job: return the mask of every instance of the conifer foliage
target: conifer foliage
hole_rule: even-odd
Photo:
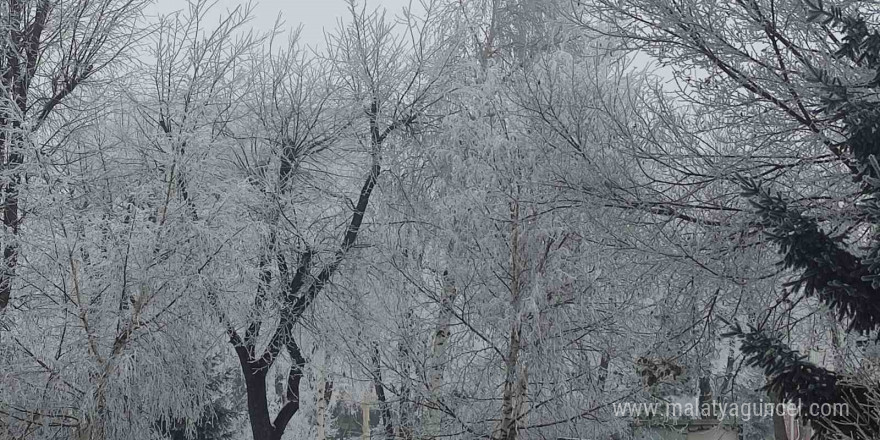
[[[880,34],[867,18],[856,11],[807,0],[805,4],[808,10],[807,18],[811,25],[828,27],[830,39],[838,44],[833,58],[871,75],[865,80],[855,80],[816,68],[811,74],[823,93],[821,103],[814,113],[839,122],[842,141],[825,140],[826,145],[846,163],[860,191],[839,204],[839,213],[853,219],[848,228],[835,228],[829,221],[796,206],[771,183],[739,176],[739,183],[759,218],[757,225],[783,256],[782,265],[794,274],[794,280],[787,285],[791,292],[801,292],[827,306],[851,333],[876,336],[880,323],[880,232],[877,228],[880,221],[880,170],[877,157],[880,152],[880,106],[875,97],[880,88]],[[802,406],[801,414],[822,438],[876,438],[880,433],[880,419],[872,409],[877,403],[877,385],[847,377],[844,372],[833,372],[811,363],[775,336],[753,327],[746,331],[737,325],[729,334],[739,336],[748,365],[763,369],[768,378],[767,390]],[[802,409],[810,405],[846,404],[849,413],[818,416]]]

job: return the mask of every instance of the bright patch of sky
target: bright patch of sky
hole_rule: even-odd
[[[324,44],[324,31],[331,32],[337,28],[339,20],[347,21],[349,17],[349,3],[344,0],[261,0],[250,2],[254,5],[253,18],[250,24],[257,30],[270,30],[274,25],[279,14],[284,22],[283,30],[292,30],[302,25],[301,42],[318,48]],[[148,14],[153,15],[166,14],[188,8],[186,0],[157,0],[148,10]],[[367,11],[378,7],[387,9],[389,16],[397,15],[410,4],[410,0],[370,0],[366,2]],[[224,12],[249,3],[243,0],[217,0],[212,12],[219,16]],[[360,8],[364,6],[364,0],[358,0],[357,5]],[[419,1],[413,1],[414,6]]]

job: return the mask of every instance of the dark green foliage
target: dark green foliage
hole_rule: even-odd
[[[806,0],[807,18],[817,26],[835,26],[843,35],[833,56],[849,68],[869,73],[874,79],[861,83],[847,82],[824,71],[815,73],[826,94],[815,114],[825,114],[831,120],[839,121],[845,140],[840,146],[842,157],[856,174],[852,177],[861,184],[861,192],[845,201],[841,207],[857,224],[845,233],[836,234],[823,227],[824,221],[808,213],[781,194],[766,187],[767,183],[748,178],[739,178],[739,183],[760,219],[756,223],[770,241],[779,247],[784,267],[798,276],[787,287],[808,297],[814,297],[829,308],[850,332],[877,336],[880,329],[880,166],[877,158],[880,154],[880,82],[880,33],[861,16],[840,8]],[[850,414],[825,417],[811,417],[806,410],[800,414],[814,427],[818,438],[826,438],[835,433],[851,438],[880,438],[880,418],[874,409],[880,392],[876,384],[858,384],[843,373],[835,373],[813,364],[775,337],[755,328],[745,331],[737,326],[727,335],[739,337],[748,365],[762,369],[768,378],[767,390],[804,407],[813,404],[848,404]]]
[[[335,431],[334,435],[328,435],[328,437],[337,440],[343,440],[353,438],[359,438],[363,432],[362,423],[362,411],[359,405],[354,405],[339,400],[330,410],[330,418],[334,421]],[[379,422],[381,418],[381,412],[377,409],[370,409],[370,429],[372,430],[379,427]]]
[[[823,25],[830,25],[840,28],[845,34],[835,54],[838,57],[846,57],[861,65],[865,61],[870,68],[876,66],[880,60],[880,35],[876,29],[871,29],[863,16],[846,14],[842,7],[831,5],[826,8],[820,0],[814,3],[809,0],[804,0],[807,7],[807,18],[809,22],[817,22]]]
[[[761,368],[770,380],[764,389],[781,396],[782,400],[802,404],[801,414],[816,431],[819,438],[833,433],[851,438],[863,438],[866,434],[875,439],[880,433],[880,420],[872,414],[872,406],[878,403],[870,401],[877,396],[865,385],[853,384],[836,374],[809,362],[802,356],[776,338],[768,336],[753,327],[747,333],[737,326],[725,336],[739,337],[741,341],[741,351],[747,356],[747,366]],[[848,408],[848,412],[836,412],[826,417],[813,416],[807,405],[832,405],[844,402]]]
[[[748,332],[744,332],[740,327],[736,327],[724,336],[741,337],[741,351],[748,356],[747,366],[761,368],[770,379],[764,389],[781,396],[785,400],[823,403],[836,401],[838,388],[839,377],[834,373],[818,367],[807,361],[805,356],[799,354],[776,338],[770,337],[754,328],[750,328]]]
[[[171,440],[233,440],[235,432],[233,430],[236,421],[242,416],[238,412],[231,410],[220,405],[212,405],[205,410],[205,413],[202,417],[195,421],[193,428],[193,434],[188,438],[186,431],[186,421],[182,420],[175,422],[173,426],[168,426],[164,423],[159,425],[160,432],[164,432]]]
[[[785,268],[800,271],[801,276],[789,285],[796,290],[802,290],[806,296],[817,296],[820,301],[836,311],[840,320],[848,322],[850,331],[866,333],[880,327],[880,294],[868,279],[872,274],[859,258],[849,252],[842,246],[839,238],[832,237],[820,229],[817,220],[791,209],[784,198],[765,189],[752,179],[740,178],[743,193],[755,208],[765,235],[780,248]]]
[[[244,415],[234,409],[241,406],[235,400],[237,396],[243,396],[242,385],[237,380],[236,369],[225,367],[221,364],[222,358],[218,354],[205,362],[210,363],[212,374],[207,388],[212,400],[205,407],[200,417],[195,420],[177,420],[170,422],[166,420],[158,421],[154,424],[156,430],[172,440],[233,440],[238,426]],[[187,432],[188,424],[192,432],[191,434]]]

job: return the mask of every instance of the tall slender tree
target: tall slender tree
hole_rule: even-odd
[[[105,74],[128,53],[126,49],[139,37],[137,22],[146,1],[128,0],[74,1],[62,5],[50,0],[11,0],[0,6],[0,82],[0,146],[3,156],[2,210],[3,214],[3,270],[0,274],[0,312],[6,308],[11,298],[14,278],[19,259],[19,234],[22,229],[22,197],[26,192],[26,162],[38,161],[37,139],[46,137],[46,120],[68,101],[77,99],[74,94],[80,86],[106,79]]]

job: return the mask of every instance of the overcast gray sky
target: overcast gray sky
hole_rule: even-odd
[[[292,29],[302,24],[302,41],[309,45],[319,45],[323,43],[323,33],[325,29],[329,31],[335,29],[338,18],[347,18],[348,10],[346,1],[342,0],[262,0],[253,2],[255,6],[254,17],[252,24],[259,29],[268,29],[272,27],[280,12],[287,28]],[[368,10],[380,6],[387,8],[391,16],[399,13],[403,7],[409,4],[409,0],[370,0],[366,2]],[[150,13],[167,13],[186,8],[186,3],[182,0],[156,0],[155,4],[150,9]],[[221,11],[248,3],[243,0],[219,0],[215,9]],[[358,5],[364,5],[364,0],[358,0]]]

